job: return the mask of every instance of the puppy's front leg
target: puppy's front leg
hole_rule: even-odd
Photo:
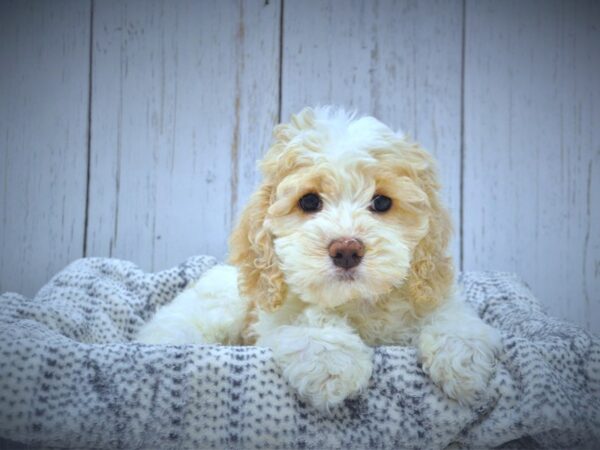
[[[419,337],[418,347],[423,369],[431,378],[447,395],[464,405],[474,405],[485,399],[488,382],[495,368],[496,356],[501,348],[501,339],[498,331],[485,323],[462,300],[452,299],[428,317]]]
[[[260,336],[256,345],[270,347],[273,351],[274,359],[281,369],[285,378],[298,393],[315,407],[321,410],[327,410],[339,404],[346,398],[361,391],[367,387],[372,371],[372,351],[343,319],[314,308],[307,308],[292,325],[279,326]]]

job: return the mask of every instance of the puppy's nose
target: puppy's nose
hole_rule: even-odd
[[[365,251],[363,243],[359,240],[354,238],[340,238],[331,242],[328,248],[329,254],[333,261],[334,265],[346,269],[350,269],[357,266],[361,261]]]

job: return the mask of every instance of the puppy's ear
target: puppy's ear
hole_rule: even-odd
[[[241,295],[248,297],[256,305],[270,312],[280,307],[287,292],[284,276],[279,267],[279,261],[274,251],[273,240],[271,235],[264,225],[268,209],[274,200],[275,188],[279,181],[294,165],[293,157],[284,150],[292,138],[315,117],[311,108],[307,108],[296,116],[292,116],[290,123],[277,125],[273,131],[273,144],[260,164],[264,180],[262,185],[251,197],[240,217],[237,225],[233,231],[229,241],[230,255],[230,262],[239,268],[238,284]]]
[[[427,212],[428,216],[428,231],[418,244],[413,252],[410,269],[406,285],[411,303],[418,314],[424,314],[432,310],[451,296],[454,279],[454,273],[452,259],[447,254],[449,239],[452,232],[452,226],[449,214],[440,201],[439,196],[439,187],[435,164],[429,154],[417,146],[413,146],[409,151],[419,186],[426,193],[428,200]]]
[[[273,187],[265,183],[253,194],[240,217],[239,221],[230,238],[229,244],[230,250],[230,262],[238,267],[239,271],[238,283],[240,294],[248,298],[256,305],[267,311],[272,311],[281,306],[287,290],[283,274],[279,268],[279,263],[274,251],[272,238],[269,231],[265,229],[264,224],[267,210],[272,200]]]
[[[294,152],[287,152],[286,149],[291,140],[301,131],[313,126],[315,118],[314,109],[306,108],[291,117],[290,122],[278,125],[273,129],[273,144],[260,164],[264,180],[262,185],[252,196],[240,217],[239,221],[230,238],[229,244],[230,252],[230,262],[239,268],[239,278],[238,282],[240,293],[265,310],[271,311],[280,307],[287,292],[284,276],[279,267],[279,262],[274,250],[272,237],[264,225],[268,209],[274,199],[275,187],[284,176],[293,169],[296,162]]]

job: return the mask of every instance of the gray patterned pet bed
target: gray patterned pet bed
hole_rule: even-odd
[[[547,317],[528,289],[514,275],[495,273],[468,273],[462,276],[465,294],[484,319],[502,331],[504,350],[497,372],[490,384],[491,401],[474,411],[446,398],[419,368],[414,347],[379,347],[375,354],[375,368],[369,389],[364,396],[347,401],[328,416],[299,401],[281,378],[266,348],[213,346],[152,346],[129,342],[158,306],[167,302],[216,261],[209,257],[196,257],[175,268],[147,275],[131,263],[112,259],[84,259],[76,261],[53,278],[32,300],[13,293],[0,296],[0,438],[33,446],[76,448],[315,448],[399,448],[490,447],[497,446],[541,448],[558,447],[593,447],[600,439],[600,340],[575,326]]]

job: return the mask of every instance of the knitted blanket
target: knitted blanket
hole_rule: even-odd
[[[496,373],[490,384],[490,402],[474,411],[447,398],[420,369],[415,348],[396,346],[376,348],[371,386],[363,396],[348,401],[328,414],[318,412],[298,399],[282,378],[267,348],[187,345],[155,346],[130,342],[137,331],[150,315],[216,262],[210,257],[194,257],[178,267],[152,274],[143,272],[130,262],[97,258],[77,260],[57,275],[32,299],[10,293],[0,296],[0,434],[2,438],[32,446],[75,448],[281,448],[328,449],[483,447],[593,447],[600,439],[600,339],[573,325],[548,317],[526,286],[513,275],[501,273],[466,273],[461,277],[464,293],[483,319],[502,331],[504,350]]]

